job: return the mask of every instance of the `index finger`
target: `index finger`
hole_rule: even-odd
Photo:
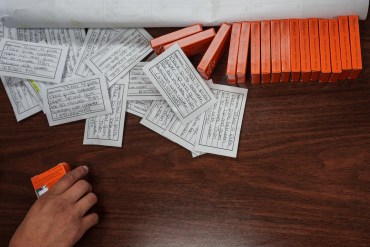
[[[69,172],[64,175],[49,191],[55,194],[60,194],[64,192],[68,189],[75,183],[82,178],[88,173],[88,167],[86,166],[80,166]]]

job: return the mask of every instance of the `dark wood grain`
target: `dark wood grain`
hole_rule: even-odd
[[[247,85],[249,92],[237,159],[208,155],[193,159],[188,151],[142,126],[138,117],[127,114],[123,148],[116,148],[82,145],[84,126],[84,120],[50,128],[42,112],[17,124],[3,87],[0,87],[0,238],[0,246],[6,246],[13,232],[35,200],[35,196],[29,178],[61,161],[67,161],[73,166],[87,164],[91,170],[89,179],[99,197],[99,204],[93,209],[99,213],[101,221],[83,237],[77,246],[211,246],[370,246],[370,21],[361,23],[363,58],[365,68],[359,80],[327,84],[313,83],[283,83],[263,85]],[[213,78],[216,83],[225,83],[226,53]],[[154,37],[176,29],[147,29]],[[196,66],[199,56],[192,59]]]

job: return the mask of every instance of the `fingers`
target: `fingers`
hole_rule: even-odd
[[[60,194],[64,192],[69,189],[72,185],[85,176],[88,172],[88,167],[86,166],[80,166],[71,171],[66,174],[53,186],[49,192],[51,192],[55,194]]]
[[[98,215],[96,213],[92,213],[87,215],[82,219],[82,225],[83,233],[84,233],[90,228],[98,223],[99,219]]]
[[[80,216],[84,216],[89,209],[95,204],[97,203],[97,197],[94,193],[90,192],[87,194],[78,201],[77,201],[75,205],[76,209]]]
[[[75,183],[63,193],[63,197],[67,199],[69,201],[73,203],[75,203],[76,202],[86,194],[92,191],[92,185],[85,180],[81,179]]]

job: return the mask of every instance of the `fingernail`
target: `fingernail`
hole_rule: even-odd
[[[82,166],[87,172],[89,170],[87,166]]]

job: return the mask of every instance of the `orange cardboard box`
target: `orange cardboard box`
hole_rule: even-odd
[[[238,55],[237,64],[237,68],[236,72],[237,78],[237,83],[240,84],[246,83],[247,65],[248,55],[249,51],[250,35],[250,31],[251,27],[250,26],[250,22],[242,22],[241,29],[241,34],[240,38]]]
[[[164,50],[164,45],[171,43],[175,41],[189,36],[199,32],[203,31],[202,25],[200,24],[195,24],[197,25],[190,26],[171,33],[155,38],[150,41],[151,46],[157,55],[158,54],[162,53]]]
[[[241,29],[241,22],[237,22],[232,24],[232,26],[230,42],[229,50],[228,59],[226,72],[227,80],[230,84],[237,84],[236,73],[238,56],[240,39]]]
[[[280,82],[281,76],[281,46],[280,25],[280,21],[278,20],[272,20],[271,23],[271,69],[272,75],[271,82]]]
[[[286,82],[290,81],[291,72],[291,68],[290,47],[290,24],[289,20],[281,20],[280,22],[280,26],[281,46],[281,61],[282,71],[281,82]]]
[[[329,29],[329,22],[328,20],[320,19],[319,22],[319,27],[320,47],[321,65],[321,69],[320,82],[328,82],[331,75],[331,57],[330,50]]]
[[[301,66],[300,47],[300,39],[299,24],[299,20],[297,19],[290,19],[290,37],[291,57],[291,68],[292,74],[291,81],[295,82],[300,81]]]
[[[261,61],[262,81],[263,83],[267,83],[271,82],[271,22],[269,21],[261,21]]]
[[[300,40],[300,45],[301,65],[301,81],[304,82],[309,82],[311,77],[311,66],[310,51],[310,47],[309,26],[309,20],[307,19],[301,19],[299,20]]]
[[[332,72],[330,78],[329,77],[329,82],[337,82],[339,78],[342,73],[341,62],[340,43],[339,34],[338,23],[337,19],[330,19],[329,22],[329,32],[330,42],[331,60]]]
[[[255,21],[251,22],[251,82],[254,83],[260,83],[261,79],[261,23],[258,21]]]
[[[188,56],[192,56],[206,51],[216,34],[214,28],[211,28],[206,30],[192,35],[182,39],[176,41],[166,45],[164,45],[163,49],[166,50],[176,43],[180,46],[184,53]]]
[[[69,165],[67,163],[63,162],[44,172],[31,178],[32,183],[37,196],[38,198],[54,186],[55,183],[67,173],[70,169]]]
[[[228,23],[223,23],[219,29],[215,37],[211,43],[199,64],[197,68],[197,69],[200,74],[204,79],[209,80],[215,68],[219,62],[228,44],[229,39],[230,37],[231,25],[227,24]]]
[[[350,74],[349,79],[357,79],[363,67],[362,66],[361,44],[360,40],[360,36],[359,23],[358,16],[349,16],[349,24],[350,36],[351,50],[352,66],[352,70]]]
[[[311,69],[312,71],[310,81],[315,82],[319,81],[320,74],[321,70],[320,47],[319,26],[319,22],[317,18],[310,18],[309,21],[309,26],[310,46],[310,52],[311,58],[310,56],[311,64]]]
[[[339,16],[338,19],[339,31],[340,41],[341,53],[342,73],[340,77],[339,78],[340,80],[344,80],[348,79],[349,76],[352,69],[351,49],[350,44],[349,23],[348,16]]]

